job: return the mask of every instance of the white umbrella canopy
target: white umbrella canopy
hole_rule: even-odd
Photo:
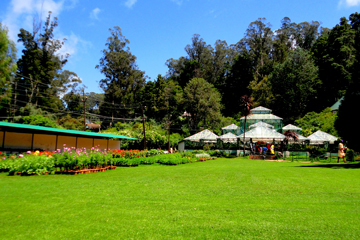
[[[287,125],[281,129],[285,130],[302,130],[302,129],[294,125],[290,124]]]
[[[245,141],[249,140],[251,137],[253,141],[269,141],[274,139],[280,141],[285,139],[285,137],[283,134],[276,132],[276,130],[271,129],[267,127],[262,126],[258,126],[246,132],[245,133]],[[241,141],[244,137],[244,134],[242,134],[238,136],[240,139]]]
[[[310,141],[310,143],[318,143],[322,144],[326,141],[327,141],[332,144],[336,141],[338,140],[338,138],[332,135],[327,133],[320,130],[318,130],[318,131],[312,134],[307,137]]]
[[[215,134],[211,131],[207,129],[206,129],[202,131],[186,138],[184,140],[192,141],[196,142],[200,142],[200,140],[204,140],[206,142],[216,142],[218,135]]]
[[[219,139],[226,143],[236,143],[237,141],[237,136],[234,134],[230,132],[228,133],[227,133],[218,137],[218,139]]]

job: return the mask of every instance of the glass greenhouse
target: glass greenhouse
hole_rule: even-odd
[[[232,133],[236,135],[239,135],[240,133],[240,127],[236,126],[238,125],[232,124],[230,125],[229,125],[225,127],[222,128],[222,133],[224,134],[228,133]]]
[[[250,126],[259,122],[263,122],[267,124],[272,125],[276,131],[280,132],[282,130],[283,124],[283,119],[275,115],[271,114],[272,110],[261,106],[258,107],[251,110],[251,114],[247,116],[246,126],[245,127],[245,131],[248,131]],[[241,128],[240,132],[244,134],[244,127],[245,117],[241,117],[243,118],[240,118],[240,124]]]

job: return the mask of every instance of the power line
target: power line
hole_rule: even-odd
[[[117,106],[119,106],[115,108],[120,109],[135,109],[140,108],[141,105],[139,104],[114,104],[116,103],[112,104],[112,103],[101,100],[97,100],[99,101],[94,101],[97,102],[102,103],[106,103],[110,105]],[[22,83],[16,83],[23,86],[17,86],[17,88],[12,90],[15,92],[17,91],[26,92],[26,90],[22,90],[24,89],[28,89],[26,88],[29,87]],[[46,95],[51,96],[52,98],[41,96],[43,98],[53,99],[55,97],[60,99],[61,100],[65,101],[64,99],[59,97],[60,96],[55,96],[50,93],[43,92],[39,91],[36,91],[36,93],[40,93]],[[102,106],[102,108],[109,109],[113,109],[113,107],[108,107]],[[74,93],[80,97],[80,94],[78,93],[79,94]],[[24,94],[21,96],[29,96]],[[18,87],[20,88],[24,88],[19,90]],[[19,95],[21,95],[20,93]]]
[[[83,116],[81,115],[83,114],[70,111],[66,111],[58,109],[58,113],[61,112],[63,113],[61,114],[70,114],[74,115]],[[106,119],[111,119],[113,117],[106,116],[90,113],[87,112],[86,114],[88,115],[95,116],[99,118]],[[117,120],[134,121],[140,121],[140,119],[130,118],[113,118],[114,119]],[[45,106],[41,105],[37,105],[42,108],[52,109],[52,108]],[[29,103],[24,101],[19,100],[17,100],[18,102],[27,103]]]

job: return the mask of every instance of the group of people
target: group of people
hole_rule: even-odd
[[[274,144],[267,143],[267,144],[262,147],[260,144],[255,144],[255,146],[252,142],[250,145],[251,153],[253,154],[264,155],[268,154],[268,153],[272,155],[275,154],[275,149]]]
[[[269,153],[271,155],[275,154],[274,150],[275,150],[274,144],[266,143],[267,144],[262,147],[259,143],[254,144],[253,142],[250,142],[250,148],[251,154],[256,155],[261,155],[265,156]],[[337,162],[339,162],[340,158],[346,163],[345,156],[345,152],[347,148],[344,145],[343,140],[341,140],[340,144],[339,142],[338,154],[338,158]],[[280,148],[283,149],[283,143],[282,141]]]

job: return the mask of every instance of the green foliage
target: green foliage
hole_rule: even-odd
[[[284,119],[284,121],[293,121],[299,117],[303,116],[307,111],[316,97],[316,89],[320,83],[317,74],[318,69],[315,65],[310,55],[307,51],[300,48],[298,48],[288,53],[288,57],[284,63],[276,65],[269,77],[273,93],[275,98],[273,108],[274,112],[280,114]]]
[[[11,91],[11,83],[17,68],[16,61],[16,52],[15,43],[9,39],[8,35],[8,31],[6,27],[0,21],[0,116],[4,116],[8,112],[8,108],[10,103]]]
[[[60,128],[55,122],[51,120],[47,117],[40,115],[30,115],[21,118],[17,121],[18,123],[34,125],[48,127],[56,128]]]
[[[131,123],[133,122],[125,123],[119,123],[121,122],[115,124],[115,128],[112,128],[105,131],[105,133],[117,134],[132,137],[140,140],[130,140],[124,141],[121,145],[123,149],[143,149],[144,144],[143,143],[144,136],[142,123]],[[167,123],[165,126],[152,121],[150,121],[145,123],[146,130],[146,134],[147,148],[150,149],[159,149],[157,148],[168,149],[168,136]],[[180,134],[175,132],[170,134],[170,147],[176,148],[178,144],[184,137]]]
[[[351,78],[353,70],[353,65],[355,61],[355,56],[356,52],[355,47],[355,31],[349,23],[347,19],[344,17],[340,19],[340,24],[338,24],[328,32],[321,35],[317,40],[312,50],[314,60],[319,69],[319,77],[322,83],[318,91],[318,95],[317,106],[323,109],[330,106],[344,95],[346,90],[351,82]]]
[[[212,85],[201,78],[194,78],[187,84],[184,90],[184,98],[183,103],[186,110],[191,116],[191,126],[193,129],[197,129],[200,122],[202,123],[201,125],[207,128],[211,128],[213,126],[217,126],[218,121],[221,117],[220,108],[221,110],[221,97],[218,91]]]
[[[229,66],[230,70],[225,80],[224,86],[218,89],[222,95],[222,103],[224,107],[222,110],[223,115],[228,116],[235,117],[240,111],[241,100],[239,96],[250,95],[251,92],[248,86],[253,79],[253,63],[249,53],[246,51],[239,51],[235,56],[232,61],[233,62],[231,66]]]
[[[119,105],[130,104],[134,104],[137,99],[141,89],[144,86],[145,82],[144,72],[139,70],[136,64],[136,58],[130,51],[128,44],[131,42],[123,36],[120,27],[116,26],[114,29],[110,29],[111,35],[107,40],[106,45],[106,49],[102,50],[103,56],[100,60],[100,64],[95,67],[106,77],[100,81],[100,86],[104,92],[104,101],[100,106],[100,111],[102,115],[120,117],[128,116],[131,110],[119,107]],[[117,107],[111,104],[117,103]]]
[[[357,126],[359,121],[358,122],[357,116],[353,113],[357,110],[356,106],[360,101],[360,77],[357,77],[357,79],[354,79],[354,82],[347,91],[347,92],[339,107],[338,116],[335,123],[335,127],[339,134],[339,136],[347,142],[348,147],[356,151],[360,151],[360,148],[358,138],[360,134],[360,130]],[[356,74],[354,77],[360,75]]]
[[[114,124],[115,129],[118,131],[125,130],[123,129],[131,128],[132,126],[132,124],[130,123],[124,123],[118,122]]]
[[[252,93],[252,98],[257,100],[254,102],[254,106],[264,105],[265,106],[272,106],[272,105],[275,100],[274,94],[273,94],[271,82],[266,74],[260,81],[258,81],[254,80],[250,82],[249,87],[251,89]]]
[[[350,162],[354,162],[355,160],[355,152],[352,150],[351,149],[347,149],[346,154],[346,160]]]
[[[82,81],[76,76],[76,74],[67,70],[63,71],[62,68],[67,62],[68,54],[64,56],[57,54],[64,44],[65,40],[54,39],[54,29],[58,26],[56,17],[52,20],[51,13],[50,11],[43,26],[43,30],[39,32],[41,24],[34,22],[34,28],[32,33],[20,28],[19,38],[18,42],[22,43],[24,47],[22,56],[17,63],[17,75],[12,85],[13,95],[13,104],[20,107],[24,106],[28,103],[32,103],[40,106],[48,111],[53,112],[63,108],[62,102],[58,96],[66,92],[69,87]]]
[[[357,152],[360,152],[360,146],[358,142],[358,136],[360,135],[360,131],[358,127],[355,127],[358,125],[358,121],[357,117],[355,113],[357,109],[357,105],[360,100],[360,40],[360,13],[353,13],[350,17],[352,29],[356,30],[355,31],[355,48],[357,52],[355,61],[353,65],[353,72],[351,78],[351,83],[348,88],[344,97],[339,107],[338,114],[335,124],[336,129],[343,140],[347,141],[347,146]]]
[[[10,164],[9,173],[11,174],[19,172],[24,173],[30,175],[34,173],[39,174],[37,175],[43,174],[46,172],[50,172],[54,170],[54,159],[51,158],[45,155],[36,156],[34,155],[28,154],[21,158],[19,158],[13,161],[11,165]]]
[[[337,115],[337,114],[333,112],[332,113],[330,108],[326,108],[326,109],[319,113],[314,112],[310,112],[308,113],[303,117],[295,121],[296,126],[302,128],[302,133],[304,136],[308,136],[315,132],[319,130],[323,131],[335,136],[339,136],[335,128],[335,122]]]
[[[114,158],[114,162],[115,164],[113,165],[120,166],[138,166],[141,162],[141,158],[128,158],[123,157],[119,158]]]
[[[209,144],[205,144],[203,147],[204,151],[209,151],[211,148]]]
[[[79,119],[73,118],[69,115],[67,115],[64,117],[59,119],[58,121],[60,126],[64,127],[65,129],[74,130],[84,130],[84,127],[83,118],[80,117]]]
[[[38,107],[33,104],[29,103],[22,107],[21,107],[19,111],[20,117],[23,116],[37,115],[41,115],[45,116],[54,121],[57,119],[55,115],[50,113],[49,112]]]
[[[170,154],[158,155],[156,158],[158,163],[168,165],[174,165],[186,163],[193,162],[199,159],[193,156],[183,156],[182,154],[176,153],[174,154]]]

